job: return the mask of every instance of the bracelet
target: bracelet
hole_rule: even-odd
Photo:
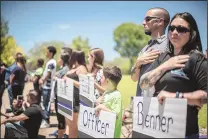
[[[179,98],[179,92],[177,90],[176,94],[176,98]]]

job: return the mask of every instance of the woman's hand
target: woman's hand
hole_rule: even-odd
[[[162,64],[163,68],[167,70],[169,70],[177,68],[181,68],[185,67],[185,63],[189,60],[189,55],[178,55],[180,56],[175,56],[171,58]]]

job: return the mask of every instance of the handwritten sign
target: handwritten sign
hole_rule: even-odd
[[[94,103],[95,99],[93,98],[95,98],[94,91],[94,77],[93,77],[89,75],[85,75],[81,74],[80,76],[79,74],[79,81],[80,85],[79,90],[80,88],[80,103],[85,106],[92,107],[94,107]]]
[[[58,106],[58,112],[64,116],[71,120],[73,120],[73,88],[74,90],[73,82],[71,80],[67,79],[65,80],[61,79],[57,79],[57,90]]]
[[[78,122],[78,134],[79,138],[114,138],[115,125],[116,119],[116,114],[108,112],[102,111],[100,113],[98,117],[95,114],[95,108],[85,107],[87,106],[80,105],[80,110]]]
[[[148,138],[152,137],[157,138],[185,138],[186,127],[187,105],[187,101],[188,100],[184,99],[166,98],[162,105],[158,103],[158,99],[153,97],[134,97],[134,103],[133,107],[134,111],[133,122],[133,130],[132,137],[135,138],[144,138],[148,137]]]

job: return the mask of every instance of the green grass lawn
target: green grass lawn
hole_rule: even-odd
[[[121,82],[119,83],[118,90],[121,92],[123,101],[123,108],[129,107],[128,106],[130,101],[130,97],[136,95],[136,92],[137,82],[133,82],[131,79],[131,77],[127,75],[123,75]],[[205,128],[207,127],[207,105],[204,105],[202,109],[200,110],[199,115],[199,126]]]
[[[123,75],[122,79],[119,84],[118,86],[118,90],[121,92],[123,101],[123,108],[125,108],[129,105],[130,99],[131,96],[135,96],[136,94],[136,92],[137,82],[132,81],[130,76],[126,75]]]

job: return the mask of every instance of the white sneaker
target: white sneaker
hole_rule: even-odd
[[[48,124],[44,119],[41,124],[40,128],[49,128],[50,126],[49,122]]]

